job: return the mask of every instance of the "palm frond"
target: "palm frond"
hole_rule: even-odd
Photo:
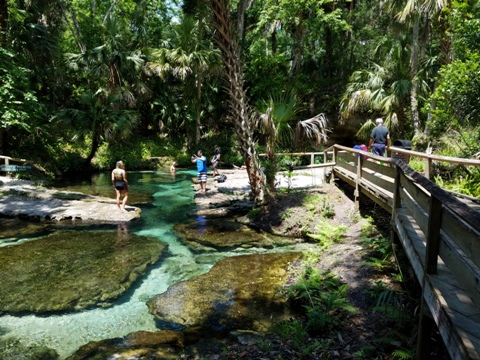
[[[368,119],[360,128],[356,133],[356,137],[362,140],[366,143],[370,137],[372,131],[375,126],[375,124],[372,119]]]
[[[328,134],[331,130],[327,127],[328,123],[327,118],[322,112],[314,117],[306,120],[300,121],[297,124],[295,134],[295,144],[304,143],[306,139],[308,141],[314,140],[317,145],[328,142]]]

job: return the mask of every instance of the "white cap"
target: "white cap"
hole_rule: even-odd
[[[379,124],[377,123],[383,123],[383,119],[382,118],[377,118],[375,121],[375,123]]]

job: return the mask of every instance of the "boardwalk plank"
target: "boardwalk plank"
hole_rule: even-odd
[[[444,316],[450,320],[445,325],[451,333],[449,336],[456,338],[461,342],[461,347],[463,347],[468,354],[460,358],[476,359],[480,359],[480,324],[478,320],[480,313],[479,309],[476,307],[466,292],[459,288],[459,285],[453,277],[449,276],[439,276],[436,275],[427,277],[426,289],[433,290],[436,298],[434,301],[433,307],[437,313],[434,317],[437,315],[439,319]],[[455,358],[451,352],[452,358]],[[449,352],[453,351],[449,348]],[[440,322],[438,325],[440,329]]]
[[[397,215],[394,220],[395,227],[398,234],[404,250],[409,260],[420,283],[422,283],[424,274],[424,269],[423,265],[426,253],[425,236],[412,217],[405,208],[399,208],[396,213]]]
[[[442,281],[436,281],[435,277],[430,277],[430,281],[426,281],[425,284],[423,294],[425,301],[429,308],[434,320],[443,339],[445,345],[452,359],[479,359],[479,357],[475,355],[475,347],[471,345],[473,343],[469,340],[469,335],[465,335],[466,331],[461,332],[454,324],[452,314],[448,308],[446,299],[442,296],[442,292],[435,286],[442,283]]]
[[[430,195],[424,188],[407,178],[405,174],[400,174],[400,185],[404,188],[406,192],[410,194],[424,211],[427,214],[430,207]]]

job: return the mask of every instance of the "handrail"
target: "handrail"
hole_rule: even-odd
[[[435,322],[450,354],[451,358],[476,359],[480,358],[480,336],[478,330],[480,323],[478,316],[480,312],[480,287],[478,281],[480,275],[480,213],[445,190],[439,187],[426,177],[412,169],[401,159],[382,157],[359,150],[338,145],[325,150],[332,154],[335,165],[333,170],[336,175],[355,188],[355,203],[359,203],[360,192],[376,202],[392,214],[391,231],[392,241],[400,241],[422,288],[422,304],[420,329],[418,337],[417,358],[428,358],[427,346],[431,321]],[[444,161],[445,157],[432,156],[437,160]],[[468,160],[467,162],[476,165],[476,161]],[[425,316],[428,310],[432,317]],[[453,162],[459,159],[453,158]]]
[[[5,165],[9,165],[10,161],[16,162],[27,163],[31,162],[25,159],[23,159],[13,158],[8,156],[0,155],[0,159],[3,159]]]
[[[339,150],[351,152],[362,155],[365,157],[393,165],[392,159],[396,159],[394,155],[398,153],[422,158],[426,160],[425,172],[424,176],[428,179],[431,179],[432,167],[433,161],[444,162],[463,165],[466,166],[476,166],[480,167],[480,160],[444,156],[419,152],[392,146],[390,147],[391,157],[380,157],[371,153],[336,144],[335,144],[320,152],[311,152],[289,153],[277,153],[276,156],[311,156],[310,165],[314,165],[314,156],[317,155],[323,154],[323,162],[327,163],[328,156],[329,154]],[[266,154],[260,154],[260,156],[266,156]],[[315,167],[322,167],[327,165],[317,166]],[[303,167],[293,167],[296,168],[305,168]]]
[[[389,151],[396,152],[406,154],[413,156],[432,160],[459,164],[471,166],[480,166],[480,160],[451,157],[425,153],[414,151],[403,149],[396,147],[391,146]]]

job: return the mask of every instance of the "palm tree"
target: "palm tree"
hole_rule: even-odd
[[[132,110],[127,110],[135,105],[137,95],[148,93],[149,89],[140,80],[140,75],[144,61],[143,55],[135,49],[130,49],[130,44],[125,37],[126,33],[117,20],[110,15],[106,17],[104,26],[106,36],[103,44],[93,49],[77,54],[67,54],[68,65],[73,69],[84,73],[88,83],[88,89],[81,94],[79,102],[80,108],[76,109],[67,109],[60,112],[59,118],[64,119],[66,114],[79,121],[78,125],[84,126],[83,130],[75,126],[76,130],[90,131],[92,142],[91,151],[85,162],[90,163],[102,141],[112,141],[115,134],[128,132],[132,130],[137,121],[137,114]]]
[[[421,128],[418,101],[418,92],[421,86],[421,78],[419,72],[420,62],[423,60],[428,36],[420,36],[420,21],[423,17],[425,26],[423,30],[425,33],[428,32],[428,26],[432,18],[440,13],[443,9],[449,5],[449,0],[408,0],[401,11],[397,15],[397,19],[401,22],[405,22],[409,16],[412,20],[412,39],[411,48],[410,75],[412,84],[410,94],[410,106],[412,114],[412,123],[415,137],[419,137],[421,132]],[[440,18],[441,24],[440,28],[441,32],[441,47],[443,54],[442,58],[444,62],[448,62],[450,49],[450,42],[446,32],[445,22]],[[397,5],[393,1],[392,6]]]
[[[178,24],[173,25],[163,48],[150,50],[150,61],[147,65],[148,70],[155,73],[160,76],[170,73],[175,77],[180,79],[186,83],[185,88],[187,92],[184,99],[193,99],[191,102],[195,109],[196,123],[195,140],[195,144],[199,144],[200,138],[202,99],[202,89],[203,83],[206,78],[219,72],[221,61],[220,52],[213,48],[212,44],[208,39],[204,39],[202,35],[205,31],[203,23],[189,16],[184,16]]]
[[[255,205],[264,202],[265,190],[265,183],[263,175],[260,169],[258,155],[256,149],[256,141],[254,136],[256,116],[253,110],[249,105],[244,82],[244,76],[242,66],[240,59],[240,49],[238,40],[233,30],[233,21],[231,17],[229,4],[229,0],[211,0],[206,2],[212,13],[212,25],[216,31],[217,41],[221,51],[225,72],[226,82],[226,90],[229,95],[230,118],[234,124],[234,128],[238,138],[241,152],[246,164]]]
[[[389,50],[383,55],[384,59],[383,64],[372,63],[369,69],[359,70],[352,73],[349,82],[340,102],[341,120],[346,121],[355,114],[364,114],[371,120],[367,120],[356,135],[363,139],[368,139],[371,130],[375,125],[371,119],[379,116],[384,117],[385,124],[391,131],[396,129],[400,132],[405,131],[406,123],[398,119],[405,119],[405,110],[408,106],[411,84],[409,64],[410,54],[408,50],[409,36],[400,36],[393,41],[379,44],[376,51],[378,53],[385,48]]]
[[[278,146],[287,147],[291,147],[293,139],[296,144],[314,139],[317,144],[325,143],[328,138],[328,133],[327,120],[324,114],[320,114],[310,119],[297,122],[295,130],[291,127],[298,110],[296,96],[292,93],[281,96],[277,95],[271,96],[268,102],[264,103],[264,109],[260,114],[256,127],[265,135],[266,141],[266,153],[267,157],[266,176],[266,180],[270,191],[275,191],[275,176],[278,169],[276,159],[276,149]]]
[[[107,89],[100,89],[95,92],[87,91],[81,94],[78,99],[78,106],[75,108],[70,108],[62,109],[56,116],[64,125],[73,130],[72,140],[83,140],[87,137],[91,137],[91,144],[90,151],[85,162],[89,164],[95,155],[102,141],[113,142],[120,139],[126,139],[131,133],[138,121],[138,115],[137,111],[121,109],[124,96],[120,90],[111,92]]]

